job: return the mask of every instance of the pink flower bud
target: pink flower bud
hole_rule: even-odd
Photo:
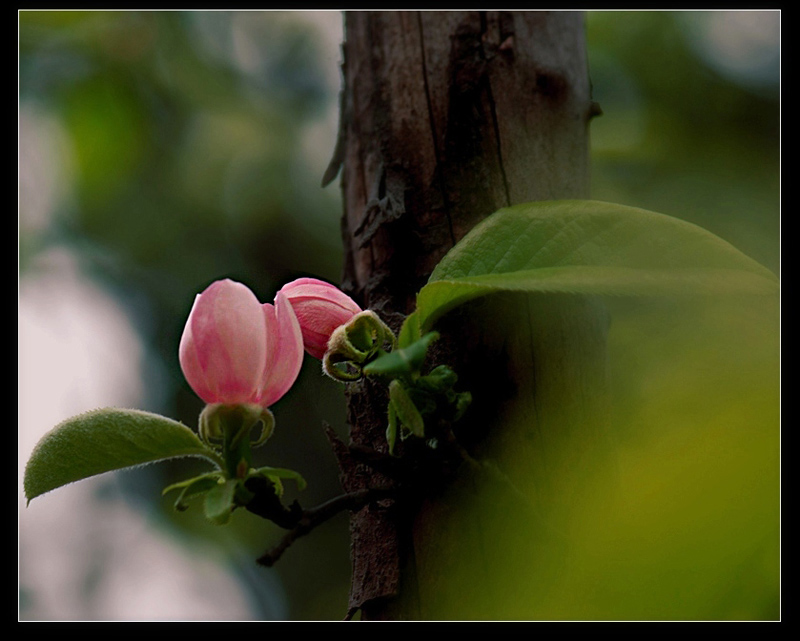
[[[208,288],[196,297],[182,336],[179,349],[179,360],[186,380],[192,388],[206,403],[251,404],[268,407],[284,395],[297,378],[302,362],[303,348],[300,327],[287,297],[278,292],[274,305],[260,303],[252,291],[242,284],[227,279],[212,283]]]
[[[326,351],[328,342],[334,330],[350,321],[352,317],[362,311],[354,301],[335,286],[313,278],[300,278],[283,286],[279,293],[284,294],[289,300],[300,324],[305,349],[313,357],[322,359]]]

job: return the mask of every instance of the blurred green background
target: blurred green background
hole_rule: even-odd
[[[340,194],[336,186],[319,188],[336,136],[342,18],[337,12],[19,12],[19,86],[20,470],[37,438],[63,418],[104,404],[152,410],[193,425],[202,407],[178,369],[177,345],[194,296],[212,281],[226,276],[247,284],[266,302],[285,281],[306,274],[337,282],[341,271]],[[611,337],[612,388],[618,409],[615,425],[623,492],[591,505],[570,507],[581,515],[571,571],[553,572],[545,594],[509,572],[522,606],[496,609],[507,618],[777,618],[779,611],[778,307],[744,301],[688,306],[662,302],[618,302]],[[586,24],[593,94],[605,113],[592,122],[592,197],[659,211],[702,225],[777,273],[780,259],[779,12],[590,12]],[[339,619],[346,612],[349,581],[349,530],[344,514],[295,544],[271,571],[252,562],[281,535],[275,526],[242,512],[224,529],[205,522],[200,506],[175,514],[160,488],[204,468],[182,461],[110,475],[58,490],[20,508],[20,619]],[[322,376],[318,363],[308,358],[297,385],[275,406],[276,436],[255,456],[260,464],[296,468],[310,483],[298,498],[309,507],[338,492],[336,465],[320,426],[325,419],[346,435],[342,389]],[[610,522],[596,508],[610,502],[618,517]]]

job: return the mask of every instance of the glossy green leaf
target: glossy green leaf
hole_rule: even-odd
[[[522,204],[500,210],[480,223],[443,257],[417,298],[417,315],[410,326],[401,330],[401,338],[429,330],[437,318],[456,306],[479,296],[501,291],[546,292],[604,295],[776,294],[780,285],[774,274],[720,238],[697,226],[669,216],[627,206],[596,201],[553,201]]]
[[[26,467],[24,482],[25,493],[28,501],[51,490],[73,482],[106,472],[172,458],[192,456],[205,458],[220,466],[219,456],[202,442],[190,429],[181,423],[156,414],[134,410],[106,408],[85,413],[64,421],[42,438],[35,448]]]

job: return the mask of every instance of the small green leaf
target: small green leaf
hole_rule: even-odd
[[[405,348],[421,339],[420,320],[418,312],[412,312],[405,320],[398,336],[398,347]]]
[[[211,472],[213,473],[203,475],[170,485],[162,490],[162,496],[174,490],[178,489],[182,490],[175,502],[174,506],[176,510],[183,511],[187,509],[186,499],[206,492],[216,486],[222,477],[220,472]]]
[[[293,470],[285,468],[278,468],[266,466],[254,470],[251,474],[255,474],[263,476],[271,480],[282,479],[290,479],[296,482],[299,490],[304,490],[307,486],[307,482],[301,474]]]
[[[394,449],[396,444],[397,434],[397,413],[391,400],[388,405],[388,423],[386,432],[386,436],[390,455],[394,455]]]
[[[220,457],[183,424],[159,415],[135,410],[107,408],[88,412],[64,421],[42,438],[35,448],[25,469],[24,488],[28,501],[55,488],[102,473],[171,458],[191,456],[205,458],[220,467]]]
[[[453,420],[457,421],[461,419],[468,408],[472,401],[472,394],[468,391],[457,394],[455,402],[456,410]]]
[[[365,366],[363,370],[365,375],[375,376],[375,375],[395,378],[399,376],[405,376],[417,372],[421,367],[426,355],[428,346],[440,336],[437,332],[430,332],[417,341],[402,349],[396,349],[391,352],[383,354]]]
[[[216,524],[222,525],[228,522],[231,514],[236,505],[235,501],[236,491],[239,479],[229,479],[223,483],[219,483],[207,492],[204,505],[207,518]]]
[[[420,437],[424,437],[424,421],[419,411],[401,383],[397,380],[393,380],[389,386],[390,402],[396,413],[401,423],[416,436]]]
[[[420,377],[416,384],[419,389],[430,392],[439,393],[445,393],[453,387],[458,379],[457,374],[449,366],[443,365],[439,365],[431,371],[428,375]]]
[[[422,389],[416,385],[404,390],[408,397],[416,408],[420,415],[433,414],[437,408],[436,394]]]
[[[522,204],[500,210],[481,222],[444,256],[417,297],[417,316],[400,337],[429,329],[440,316],[456,306],[480,296],[500,291],[547,292],[605,295],[776,294],[780,285],[774,274],[721,239],[700,227],[672,217],[622,205],[593,201],[554,201]]]

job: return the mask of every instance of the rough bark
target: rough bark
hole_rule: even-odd
[[[478,221],[505,205],[528,201],[588,196],[588,124],[595,111],[590,95],[582,13],[572,12],[353,12],[346,15],[340,145],[326,179],[332,179],[341,161],[344,210],[342,226],[346,257],[343,286],[362,306],[376,310],[395,330],[414,308],[415,296],[440,258]],[[502,456],[502,445],[530,449],[532,458],[546,456],[548,427],[563,422],[565,410],[575,414],[566,421],[585,431],[602,410],[595,383],[603,377],[603,321],[578,321],[594,309],[592,301],[554,296],[534,302],[517,296],[506,308],[501,327],[491,318],[506,303],[478,304],[448,318],[439,351],[457,365],[465,385],[493,392],[477,396],[462,435],[471,450]],[[446,618],[449,605],[437,595],[437,579],[447,572],[447,563],[474,557],[470,541],[440,535],[465,527],[463,515],[447,493],[412,504],[389,500],[364,507],[351,518],[353,577],[350,608],[362,610],[362,618]],[[386,391],[379,385],[366,380],[348,387],[351,444],[385,451]],[[367,465],[347,465],[342,473],[348,490],[393,483]],[[563,410],[561,394],[547,392],[553,372],[581,385],[574,409]],[[531,321],[531,304],[542,310],[547,322]],[[581,460],[586,449],[578,448],[569,455]],[[470,360],[463,358],[465,340],[470,342]],[[488,317],[493,329],[474,319]],[[530,472],[508,469],[509,476]],[[486,380],[486,367],[492,368],[491,382]],[[545,340],[549,350],[537,348]],[[550,348],[564,342],[564,350]]]

